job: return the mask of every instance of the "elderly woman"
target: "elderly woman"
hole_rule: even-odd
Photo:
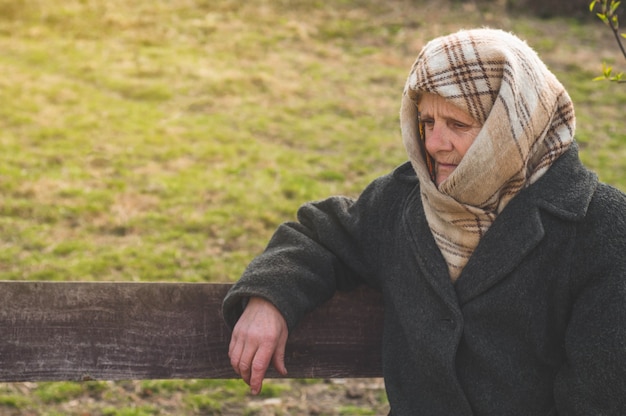
[[[327,300],[337,290],[368,284],[382,291],[385,306],[383,356],[385,382],[392,415],[626,415],[626,195],[598,181],[596,176],[581,164],[574,139],[575,119],[572,101],[561,84],[525,42],[500,30],[481,29],[458,32],[429,42],[420,53],[408,76],[402,100],[400,126],[410,161],[370,184],[356,201],[340,196],[302,206],[296,222],[281,224],[264,253],[254,260],[224,301],[224,316],[234,330],[229,353],[233,367],[257,394],[270,361],[285,375],[284,350],[287,334],[307,311]]]

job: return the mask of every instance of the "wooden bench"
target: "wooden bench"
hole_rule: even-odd
[[[227,354],[230,333],[221,316],[221,303],[231,284],[193,283],[59,282],[30,282],[0,281],[0,381],[9,382],[32,381],[63,381],[154,379],[235,378]],[[340,293],[320,308],[307,316],[290,335],[286,353],[286,363],[290,378],[338,378],[382,376],[380,349],[382,334],[382,306],[380,293],[365,288],[349,293]],[[272,368],[267,377],[279,377]]]

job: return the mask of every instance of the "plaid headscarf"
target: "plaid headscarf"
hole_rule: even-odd
[[[452,281],[458,278],[481,238],[508,202],[524,188],[534,183],[573,142],[575,119],[573,103],[562,85],[527,44],[512,34],[492,29],[475,29],[462,31],[432,40],[421,51],[411,70],[404,89],[401,111],[401,125],[404,144],[421,184],[421,196],[429,226],[448,266]],[[417,103],[422,92],[437,94],[466,112],[483,125],[461,162],[448,178],[437,187],[430,177],[426,162],[426,153],[418,125]]]

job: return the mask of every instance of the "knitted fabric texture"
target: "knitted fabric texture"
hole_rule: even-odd
[[[437,244],[447,263],[451,279],[456,281],[480,240],[498,215],[515,195],[541,177],[557,158],[564,153],[573,141],[575,126],[575,117],[572,101],[562,85],[527,44],[512,34],[495,29],[475,29],[462,31],[432,40],[422,49],[411,70],[404,89],[400,116],[403,140],[411,162],[420,180],[421,195],[428,223]],[[419,132],[417,103],[423,91],[437,94],[466,112],[482,124],[482,128],[460,163],[450,176],[437,187],[432,180],[427,167],[424,144]]]

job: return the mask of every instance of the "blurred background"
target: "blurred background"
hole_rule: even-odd
[[[626,191],[626,85],[593,80],[606,65],[624,69],[626,64],[609,29],[589,11],[589,0],[521,0],[391,0],[383,2],[372,0],[247,0],[0,0],[0,280],[43,280],[220,282],[236,280],[252,257],[260,252],[278,224],[293,219],[299,204],[337,194],[356,196],[369,182],[407,160],[399,132],[398,112],[404,80],[419,50],[428,39],[464,28],[487,26],[511,31],[528,41],[567,88],[577,108],[577,134],[582,160],[606,182]],[[381,379],[365,380],[277,380],[267,383],[262,397],[250,397],[242,381],[189,380],[67,383],[0,383],[0,415],[297,415],[379,415],[388,409]]]

